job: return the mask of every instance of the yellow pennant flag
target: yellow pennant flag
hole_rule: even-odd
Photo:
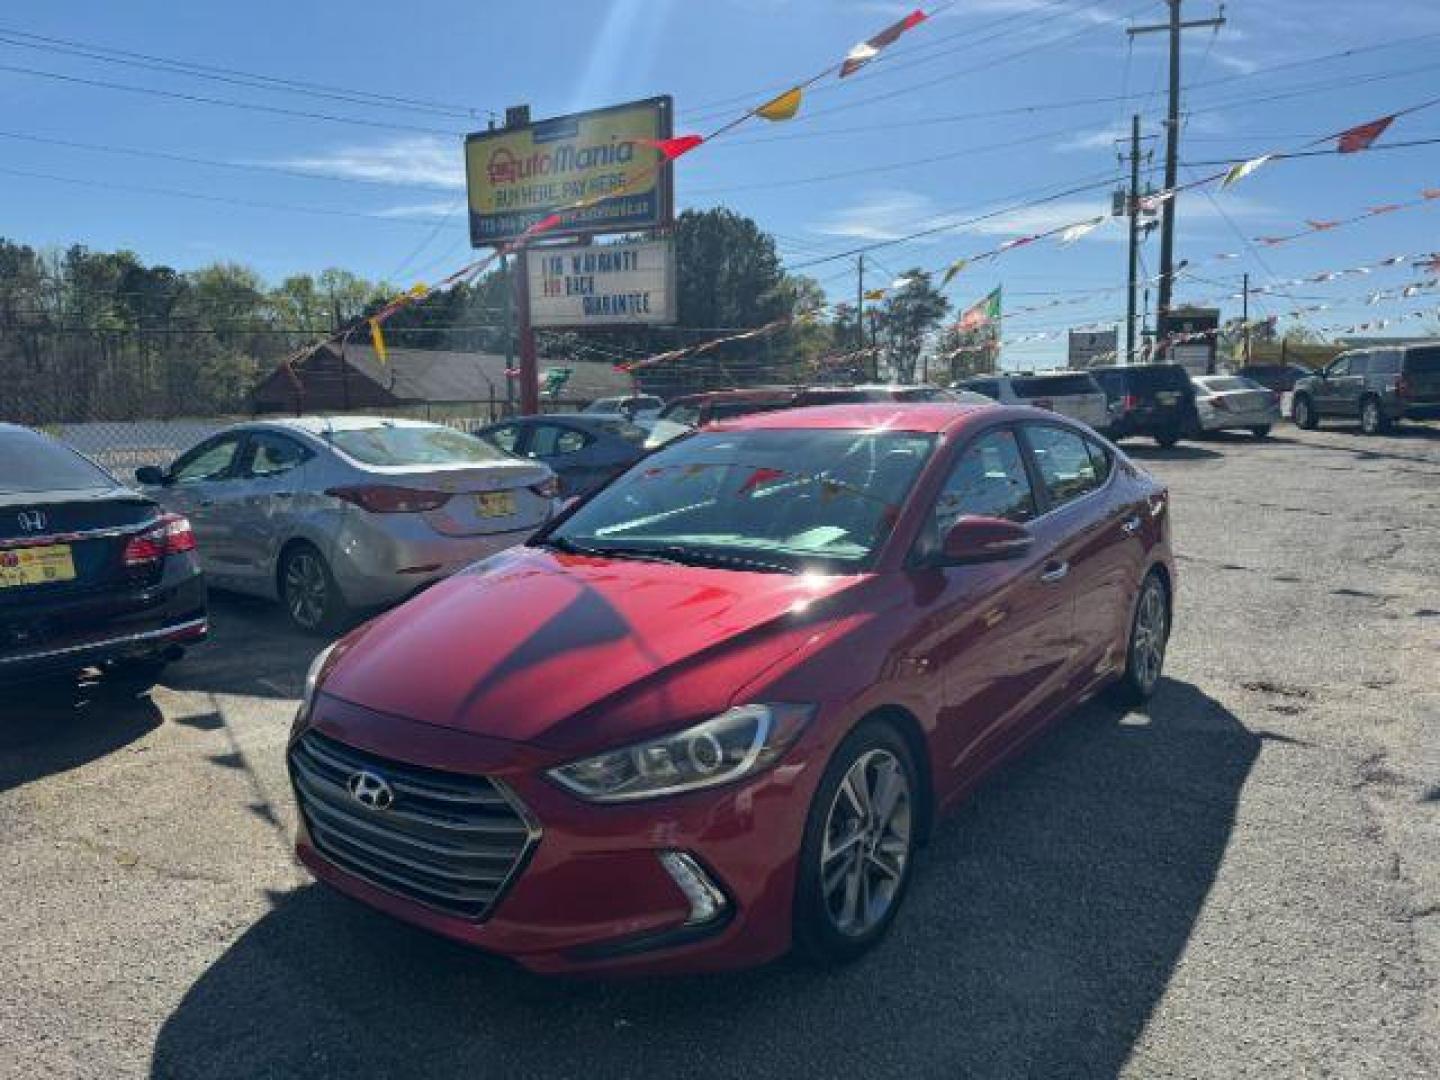
[[[372,318],[368,320],[372,344],[379,360],[383,363],[388,363],[388,352],[381,325],[376,319]]]
[[[428,287],[423,283],[416,283],[405,295],[412,299],[421,299],[429,292]]]
[[[968,259],[964,258],[960,258],[948,266],[945,271],[942,280],[941,287],[943,288],[948,285],[953,278],[959,273],[964,270],[968,263]]]
[[[1237,164],[1227,171],[1222,181],[1221,188],[1227,188],[1248,176],[1272,159],[1273,154],[1266,154]]]
[[[864,292],[863,297],[866,300],[882,300],[887,290],[883,289],[875,289]]]
[[[802,101],[802,91],[801,87],[795,87],[783,93],[756,109],[756,115],[764,119],[772,121],[782,121],[792,119],[797,113]]]

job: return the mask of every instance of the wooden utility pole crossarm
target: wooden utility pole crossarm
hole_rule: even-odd
[[[1181,32],[1186,29],[1203,28],[1217,29],[1225,23],[1223,14],[1209,19],[1183,20],[1181,16],[1182,0],[1167,0],[1171,16],[1167,23],[1128,28],[1131,38],[1144,34],[1164,32],[1169,34],[1169,96],[1167,120],[1165,176],[1164,191],[1173,191],[1177,184],[1181,80]],[[1163,313],[1172,307],[1175,214],[1178,199],[1169,198],[1163,204],[1158,310]]]

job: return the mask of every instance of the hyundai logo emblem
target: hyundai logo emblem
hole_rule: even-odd
[[[38,532],[46,529],[47,521],[45,514],[38,510],[23,510],[18,513],[17,517],[20,529],[26,532]]]
[[[384,778],[372,772],[363,770],[353,773],[348,779],[347,788],[352,798],[371,809],[382,811],[390,809],[394,802],[394,791]]]

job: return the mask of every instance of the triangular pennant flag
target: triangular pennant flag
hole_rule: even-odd
[[[1307,219],[1306,224],[1314,231],[1324,231],[1336,228],[1340,225],[1340,221],[1330,220],[1323,220]]]
[[[882,288],[869,290],[864,292],[863,297],[866,300],[881,300],[885,297],[886,290]]]
[[[1367,212],[1370,216],[1376,216],[1391,213],[1399,210],[1403,208],[1401,204],[1385,204],[1380,206],[1370,208]]]
[[[918,25],[926,19],[925,13],[917,9],[879,33],[852,48],[841,66],[839,77],[843,79],[851,75],[876,57],[880,51],[894,42],[906,31]]]
[[[1338,135],[1338,153],[1352,153],[1368,149],[1386,130],[1396,120],[1396,115],[1392,114],[1352,128]]]
[[[764,119],[772,121],[782,121],[792,119],[797,113],[802,101],[802,87],[795,87],[779,95],[755,110],[756,115]]]
[[[1423,199],[1428,200],[1440,199],[1440,188],[1429,188],[1421,190],[1421,195]]]
[[[1060,235],[1060,244],[1065,245],[1073,243],[1102,225],[1108,218],[1104,215],[1100,215],[1086,221],[1072,225],[1062,231]]]
[[[999,252],[1005,252],[1034,242],[1038,238],[1035,234],[1010,240],[1001,244],[997,250]]]
[[[1233,166],[1226,172],[1222,181],[1222,188],[1228,188],[1251,174],[1271,160],[1274,154],[1265,154],[1258,157],[1244,161]]]
[[[668,161],[672,161],[685,154],[702,144],[704,140],[702,136],[692,134],[657,140],[645,139],[641,141],[655,149]]]
[[[1401,254],[1389,257],[1383,260],[1381,265],[1388,267],[1398,265],[1404,262],[1409,256]]]
[[[525,235],[532,235],[547,231],[554,228],[559,225],[562,219],[560,213],[553,213],[537,221],[525,230]]]
[[[1290,238],[1281,236],[1265,236],[1256,238],[1258,242],[1267,246],[1275,246],[1285,242]]]
[[[1158,210],[1166,202],[1175,198],[1177,193],[1174,189],[1150,194],[1142,197],[1139,201],[1139,208],[1144,211],[1151,211]]]
[[[941,286],[943,288],[948,285],[955,276],[965,269],[968,264],[968,259],[964,258],[959,258],[950,264],[946,269],[943,276]]]
[[[916,278],[907,275],[895,279],[888,287],[889,290],[899,290],[908,287]]]
[[[388,351],[380,322],[372,317],[368,322],[372,345],[377,357],[381,363],[388,363]]]
[[[1239,253],[1222,253],[1215,256],[1216,259],[1221,260],[1233,260],[1238,259],[1241,257]]]

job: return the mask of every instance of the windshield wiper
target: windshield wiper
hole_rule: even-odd
[[[796,574],[800,571],[792,566],[777,562],[756,558],[750,555],[725,552],[711,549],[686,547],[679,545],[668,545],[661,549],[672,561],[685,563],[691,565],[703,565],[746,568],[769,572]]]
[[[664,552],[642,547],[579,544],[570,538],[559,536],[552,536],[545,539],[544,544],[563,553],[595,557],[611,557],[630,560],[655,562],[676,565],[683,565],[682,561]]]

